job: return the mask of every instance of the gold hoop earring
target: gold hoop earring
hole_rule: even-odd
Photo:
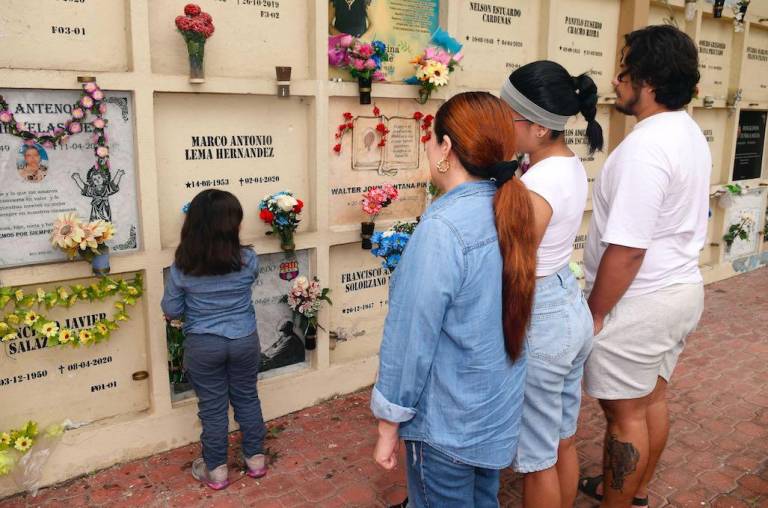
[[[449,161],[445,158],[441,160],[436,164],[436,168],[439,173],[445,173],[450,169],[450,165]]]

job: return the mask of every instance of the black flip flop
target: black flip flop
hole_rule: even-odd
[[[603,481],[603,474],[591,477],[582,477],[579,481],[579,490],[588,496],[598,501],[602,501],[603,495],[597,493],[597,488]],[[642,498],[634,497],[632,501],[632,505],[637,506],[648,506],[648,497]]]
[[[407,508],[408,502],[408,497],[406,497],[404,501],[401,503],[394,505],[393,505],[388,508]]]

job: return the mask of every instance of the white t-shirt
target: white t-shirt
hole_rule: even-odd
[[[705,243],[708,217],[711,156],[708,144],[700,128],[685,111],[658,113],[639,122],[621,144],[611,153],[593,187],[593,212],[587,239],[584,264],[587,290],[591,290],[602,255],[609,244],[646,249],[645,257],[638,273],[625,294],[629,297],[650,293],[675,283],[695,283],[703,281],[698,266],[699,254]]]
[[[552,209],[553,213],[538,249],[536,276],[541,277],[555,273],[568,264],[573,251],[573,243],[581,224],[588,193],[588,184],[586,172],[579,158],[575,156],[569,157],[555,156],[544,159],[532,166],[521,178],[526,187],[546,200]]]

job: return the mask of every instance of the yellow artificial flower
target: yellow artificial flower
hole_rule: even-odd
[[[63,250],[68,251],[82,242],[85,233],[79,220],[75,213],[67,213],[59,216],[54,223],[53,230],[51,236],[51,241],[52,245],[58,247]]]
[[[59,327],[56,323],[51,321],[46,323],[42,327],[42,332],[46,337],[50,338],[54,336],[59,331]]]
[[[93,339],[93,334],[88,330],[81,330],[78,335],[80,343],[85,344],[90,343]]]
[[[132,286],[128,286],[127,290],[130,295],[134,296],[138,294],[138,290],[134,287]]]
[[[96,326],[96,328],[100,334],[104,335],[108,333],[108,327],[103,323],[97,323]]]
[[[24,294],[23,290],[20,289],[15,292],[15,297],[17,301],[19,301],[23,300],[24,296]]]
[[[29,326],[31,326],[35,324],[40,318],[38,314],[33,311],[30,311],[26,313],[24,320],[25,324]]]
[[[27,451],[33,445],[33,440],[26,436],[22,436],[15,440],[14,448],[22,453]]]
[[[68,291],[65,288],[61,287],[56,291],[61,299],[64,300],[68,299],[69,295]]]
[[[10,325],[15,326],[19,324],[20,323],[20,319],[18,315],[14,314],[10,314],[5,317],[5,319]]]
[[[0,322],[0,335],[2,335],[9,332],[10,331],[10,327],[5,322],[1,321]]]
[[[429,82],[439,87],[442,86],[447,85],[448,81],[449,71],[446,65],[442,63],[434,61],[430,61],[427,67],[427,73],[429,76]]]
[[[37,291],[37,301],[40,303],[44,302],[46,297],[46,293],[42,288],[38,288]]]
[[[7,334],[2,337],[2,342],[7,342],[13,340],[17,338],[17,334],[14,332],[12,332]]]
[[[11,444],[11,439],[10,434],[6,433],[8,432],[4,432],[0,434],[0,444],[5,445],[7,446]]]
[[[15,459],[13,455],[8,451],[0,451],[0,476],[3,476],[9,474],[15,464]]]
[[[70,342],[72,339],[72,331],[68,329],[62,329],[59,334],[59,342],[63,344]]]

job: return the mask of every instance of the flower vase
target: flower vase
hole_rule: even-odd
[[[360,77],[358,78],[359,92],[359,103],[362,105],[367,105],[371,104],[372,77],[365,78]]]
[[[305,346],[306,350],[315,350],[317,346],[317,332],[316,328],[309,326],[305,334]]]
[[[426,104],[429,99],[431,95],[431,91],[427,88],[423,87],[420,87],[418,93],[418,97],[417,102],[422,105]]]
[[[291,252],[295,250],[294,234],[294,230],[283,230],[279,232],[281,249],[287,252]]]
[[[187,40],[187,46],[189,57],[190,73],[189,82],[195,84],[205,83],[204,64],[204,52],[205,42],[191,40]]]
[[[371,239],[374,232],[375,224],[374,222],[361,222],[361,234],[362,242],[361,247],[365,250],[372,250],[372,244]]]
[[[109,252],[109,248],[105,247],[103,251],[100,250],[100,253],[94,256],[91,260],[92,270],[93,274],[99,276],[103,277],[110,273]]]

